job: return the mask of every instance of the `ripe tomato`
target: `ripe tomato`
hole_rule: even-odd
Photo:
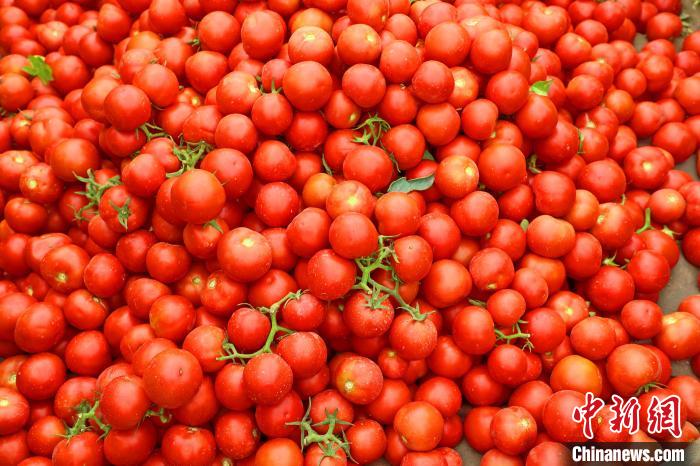
[[[149,398],[160,406],[167,408],[176,408],[183,405],[194,396],[202,380],[202,370],[196,358],[187,351],[176,349],[167,349],[153,356],[145,369],[143,376],[144,387]]]
[[[423,401],[415,401],[406,404],[398,410],[393,422],[393,427],[400,436],[401,440],[409,450],[416,451],[429,451],[435,448],[438,444],[442,436],[444,421],[442,416],[435,406]]]

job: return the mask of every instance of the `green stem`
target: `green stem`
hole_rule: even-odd
[[[360,271],[359,279],[352,289],[362,290],[370,296],[369,303],[372,309],[382,308],[383,304],[386,300],[386,295],[393,297],[399,305],[398,307],[408,312],[417,321],[422,321],[426,319],[428,315],[427,313],[421,313],[418,306],[413,306],[406,302],[399,292],[401,281],[392,267],[389,262],[390,258],[396,259],[392,244],[390,242],[390,238],[386,236],[380,236],[378,241],[379,247],[376,253],[370,256],[355,259],[355,262]],[[373,278],[372,273],[379,269],[383,269],[390,273],[395,284],[394,288],[390,288],[380,283]]]
[[[653,229],[651,222],[651,209],[646,207],[645,212],[645,220],[643,226],[636,231],[637,234],[640,234],[648,230]]]
[[[661,231],[665,234],[669,236],[673,239],[675,239],[675,237],[677,234],[675,231],[671,230],[668,226],[664,226],[662,230]]]
[[[155,138],[162,137],[170,138],[170,135],[162,128],[154,124],[146,122],[138,128],[137,128],[136,132],[140,131],[144,133],[148,142]]]
[[[102,432],[104,436],[110,431],[111,427],[103,422],[96,414],[99,404],[99,398],[91,405],[85,400],[76,407],[77,415],[76,420],[73,426],[69,427],[64,435],[64,437],[68,439],[87,431],[92,430],[92,427],[89,423],[90,420],[94,421]]]
[[[204,141],[201,141],[197,143],[186,143],[184,148],[182,147],[175,147],[173,150],[173,154],[181,161],[181,168],[175,172],[166,174],[168,178],[176,177],[187,171],[194,169],[202,157],[212,149],[210,145]]]
[[[335,432],[336,426],[342,425],[351,426],[351,423],[338,419],[338,410],[336,409],[333,413],[325,412],[326,416],[322,421],[312,424],[310,420],[311,400],[310,400],[304,416],[301,421],[285,423],[286,425],[299,426],[301,433],[301,446],[302,450],[313,444],[317,444],[323,453],[325,457],[336,457],[338,449],[342,449],[351,460],[349,443],[342,428],[340,431],[340,438]],[[323,434],[319,434],[313,427],[327,426],[327,431]]]
[[[296,292],[289,293],[279,301],[267,308],[263,307],[257,308],[259,311],[269,315],[271,326],[270,331],[263,346],[253,353],[239,353],[232,342],[225,341],[222,348],[227,355],[218,357],[217,360],[244,360],[251,359],[263,353],[271,353],[273,344],[278,333],[290,334],[295,332],[293,330],[280,326],[277,319],[278,310],[285,305],[289,301],[293,299],[299,299],[304,292],[301,289]]]
[[[120,176],[118,175],[110,178],[103,184],[98,183],[93,172],[90,168],[85,178],[74,173],[75,178],[79,181],[85,184],[85,190],[77,192],[75,193],[85,197],[89,202],[73,213],[77,221],[85,221],[89,220],[83,214],[91,209],[96,210],[105,191],[110,188],[121,184]]]
[[[367,145],[372,145],[377,146],[383,135],[392,128],[389,123],[376,114],[365,119],[364,121],[354,129],[363,131],[363,136],[354,138],[353,142],[361,143]]]
[[[145,413],[144,418],[145,419],[149,417],[158,417],[161,423],[166,424],[172,419],[172,415],[168,412],[162,407],[158,408],[160,409],[154,410],[150,409]]]
[[[613,256],[605,258],[602,262],[603,265],[607,266],[616,267],[620,267],[620,264],[619,264],[615,262],[616,257],[615,253]]]
[[[508,341],[520,338],[525,339],[529,339],[531,335],[530,333],[519,332],[507,335],[500,330],[496,329],[494,331],[497,337],[497,339],[502,340]]]
[[[542,173],[541,172],[541,171],[537,166],[538,159],[536,154],[534,154],[529,157],[528,162],[528,169],[531,173],[536,174]]]

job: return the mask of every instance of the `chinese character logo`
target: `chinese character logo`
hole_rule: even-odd
[[[592,426],[592,421],[601,409],[605,406],[605,402],[601,399],[594,396],[593,393],[587,392],[584,405],[575,408],[572,414],[572,417],[575,422],[583,423],[583,432],[585,437],[590,440],[594,437]]]
[[[682,433],[681,418],[681,398],[676,395],[670,395],[662,398],[654,394],[646,411],[647,431],[650,435],[668,433],[676,438],[680,438]],[[626,400],[614,393],[610,407],[613,416],[608,420],[610,429],[614,433],[622,433],[624,428],[631,436],[640,430],[640,416],[641,406],[638,397],[631,397]],[[597,414],[606,406],[604,400],[597,398],[593,393],[587,392],[584,404],[575,408],[572,413],[572,419],[576,422],[582,424],[584,437],[590,440],[594,439],[593,421]]]
[[[647,410],[648,422],[648,430],[649,434],[660,434],[666,432],[670,433],[675,438],[679,438],[682,432],[681,425],[681,399],[676,395],[669,395],[662,400],[657,396],[653,396]]]

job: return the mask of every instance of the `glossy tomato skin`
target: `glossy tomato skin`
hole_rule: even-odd
[[[58,443],[52,453],[52,462],[55,464],[69,464],[77,458],[84,464],[100,465],[105,464],[103,446],[97,434],[93,432],[85,432],[72,438],[70,442],[66,439]]]
[[[209,430],[190,427],[182,425],[176,425],[169,428],[165,433],[162,442],[162,448],[164,457],[170,462],[191,464],[196,465],[204,465],[209,464],[215,457],[216,451],[214,435]]]
[[[439,442],[442,436],[444,421],[439,411],[429,403],[418,401],[414,401],[403,406],[396,414],[393,424],[394,428],[401,437],[401,440],[409,450],[418,451],[428,451],[433,449]]]
[[[157,400],[160,406],[171,408],[176,408],[183,405],[194,396],[202,380],[202,371],[197,359],[188,352],[176,349],[169,349],[157,354],[150,362],[146,368],[143,381],[146,392],[151,400]]]
[[[505,3],[390,0],[153,0],[124,0],[104,3],[7,0],[0,9],[0,106],[5,110],[0,125],[0,446],[0,464],[101,464],[288,466],[341,466],[382,461],[401,466],[457,466],[464,462],[454,448],[464,436],[485,466],[561,466],[573,463],[565,444],[585,441],[574,413],[589,392],[603,399],[638,396],[645,411],[654,395],[681,397],[681,441],[698,437],[697,379],[673,373],[671,361],[689,360],[692,371],[700,374],[700,302],[691,296],[665,314],[658,303],[682,252],[689,263],[700,265],[700,184],[678,166],[695,152],[700,134],[700,35],[684,33],[676,0],[601,2],[569,1]],[[668,440],[645,424],[637,434],[615,433],[607,426],[614,413],[606,406],[594,418],[594,442]],[[639,50],[632,44],[638,31],[648,40]]]

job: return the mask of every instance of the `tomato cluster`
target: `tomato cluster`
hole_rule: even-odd
[[[700,32],[689,31],[677,0],[0,0],[0,461],[0,465],[139,465],[340,466],[384,460],[395,466],[460,466],[464,460],[454,448],[464,440],[480,454],[482,466],[565,466],[573,463],[565,443],[587,441],[573,413],[589,392],[602,399],[638,397],[643,411],[657,398],[680,397],[680,438],[643,425],[637,433],[610,429],[613,411],[606,407],[593,418],[593,440],[623,442],[692,441],[700,436],[700,382],[690,371],[673,373],[670,361],[689,360],[695,375],[700,374],[700,295],[688,294],[675,311],[656,304],[682,254],[700,267],[700,183],[676,166],[695,154],[700,140]],[[646,43],[635,49],[636,33],[646,34]]]

